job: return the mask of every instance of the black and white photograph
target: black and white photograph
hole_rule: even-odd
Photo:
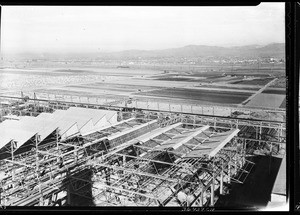
[[[188,211],[246,210],[251,211],[290,211],[287,185],[287,99],[285,2],[262,2],[255,6],[59,6],[13,5],[1,6],[0,117],[0,208],[23,206],[33,208],[41,207],[58,209],[83,207],[112,208],[147,208]]]

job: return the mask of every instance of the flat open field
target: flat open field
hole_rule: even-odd
[[[247,106],[252,107],[250,106],[257,107],[265,107],[274,108],[278,108],[282,105],[284,98],[285,100],[286,95],[270,94],[260,93],[250,100],[246,105]]]
[[[172,102],[185,104],[230,105],[234,106],[239,104],[261,88],[266,83],[271,79],[278,74],[282,74],[281,68],[267,68],[267,65],[260,69],[254,68],[243,68],[243,66],[201,66],[190,69],[190,66],[180,66],[172,65],[173,70],[130,68],[117,68],[117,66],[109,68],[83,65],[78,67],[78,62],[69,65],[57,64],[53,66],[37,67],[18,69],[0,69],[0,94],[13,94],[20,95],[21,91],[25,92],[50,93],[58,95],[97,97],[98,99],[115,97],[118,101],[122,98],[128,98],[149,99],[159,101],[167,99]],[[265,101],[255,97],[249,103],[257,107],[265,106]],[[263,92],[269,95],[278,94],[280,100],[284,92],[274,88],[274,91],[268,89]],[[282,105],[283,99],[274,103],[269,103],[268,107],[278,107]],[[258,78],[254,80],[243,80],[246,78]],[[266,100],[274,99],[270,97]]]
[[[244,90],[257,91],[261,88],[260,87],[254,86],[244,86],[242,87],[238,85],[229,85],[231,84],[223,85],[206,85],[202,84],[204,85],[199,85],[194,87],[203,88],[221,88],[226,90],[227,89],[233,89]]]
[[[286,108],[286,104],[287,106],[286,102],[286,98],[285,97],[282,103],[279,107],[280,108]]]
[[[218,103],[229,104],[238,104],[240,103],[250,96],[251,96],[251,93],[232,92],[230,93],[222,91],[214,91],[204,90],[188,89],[178,88],[172,89],[174,88],[168,88],[168,89],[149,91],[151,92],[146,92],[138,93],[137,95],[155,96],[160,97],[178,98],[183,99],[197,100],[198,101]]]
[[[265,85],[272,80],[274,79],[272,78],[262,78],[264,79],[260,79],[246,80],[242,80],[233,82],[230,84],[237,84],[252,85]]]
[[[271,89],[273,88],[267,88],[267,89],[262,92],[262,93],[269,94],[275,94],[282,95],[286,95],[286,90],[281,88],[279,89],[275,88]]]

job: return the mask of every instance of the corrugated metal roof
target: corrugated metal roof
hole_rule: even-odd
[[[212,136],[206,141],[200,145],[198,146],[192,151],[183,157],[188,158],[196,158],[201,157],[204,155],[209,155],[207,156],[211,157],[215,156],[234,136],[236,136],[239,131],[239,129],[233,129],[235,130],[226,131],[228,132],[217,133]]]
[[[50,134],[57,128],[49,125],[48,125],[46,121],[43,121],[37,122],[36,117],[31,117],[27,116],[29,117],[24,117],[20,120],[19,121],[11,120],[6,120],[0,124],[0,148],[4,147],[6,144],[10,142],[10,140],[13,140],[17,142],[17,148],[22,145],[30,139],[36,134],[39,133],[42,141],[45,138]]]
[[[43,140],[58,128],[61,136],[62,134],[66,138],[75,134],[79,133],[81,128],[85,133],[89,130],[101,129],[100,128],[117,122],[117,111],[112,111],[92,109],[72,107],[67,110],[56,110],[53,114],[47,113],[42,113],[36,117],[32,117],[28,116],[22,117],[19,121],[11,120],[6,120],[0,124],[0,148],[4,147],[8,143],[12,140],[18,141],[18,147],[26,142],[36,134],[39,133],[41,141]],[[108,122],[109,119],[112,122]]]
[[[0,124],[0,148],[4,147],[5,146],[12,140],[16,141],[17,143],[17,147],[21,146],[23,144],[31,138],[36,134],[36,132],[28,129],[20,129],[19,124],[20,121],[10,120],[6,120]]]
[[[155,149],[162,150],[169,148],[177,149],[178,148],[183,144],[187,143],[188,142],[195,137],[201,133],[205,130],[209,128],[209,126],[205,126],[194,130],[188,131],[183,133],[184,135],[172,138],[172,139],[165,141],[161,144],[162,145],[155,148]]]

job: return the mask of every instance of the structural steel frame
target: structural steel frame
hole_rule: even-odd
[[[181,191],[186,184],[203,185],[196,193],[190,205],[196,204],[202,206],[206,203],[204,195],[210,190],[210,205],[214,204],[214,193],[216,186],[221,186],[220,193],[222,195],[224,177],[228,178],[228,184],[232,181],[241,183],[245,180],[239,180],[242,174],[248,174],[251,170],[253,163],[245,159],[248,149],[255,145],[266,144],[270,146],[270,155],[275,145],[285,149],[285,123],[260,120],[242,119],[235,119],[223,117],[176,113],[169,112],[164,114],[170,117],[160,116],[154,111],[145,110],[142,112],[138,111],[132,112],[121,112],[121,119],[126,119],[118,124],[108,127],[105,132],[100,131],[81,137],[75,137],[71,140],[61,143],[57,128],[52,142],[41,144],[37,133],[32,143],[33,147],[31,151],[15,155],[14,141],[12,139],[7,149],[11,153],[10,157],[0,161],[1,165],[0,170],[11,174],[1,181],[3,193],[1,205],[52,205],[57,204],[57,198],[60,191],[71,186],[76,190],[75,194],[88,198],[88,194],[81,190],[93,182],[85,180],[85,174],[78,176],[73,175],[82,172],[88,165],[95,173],[104,168],[126,172],[124,178],[131,174],[147,177],[149,182],[158,180],[158,187],[164,187],[170,190],[170,186],[163,184],[179,184],[179,189],[171,190],[172,194],[165,200],[157,196],[134,191],[134,186],[129,189],[118,188],[107,184],[105,179],[97,178],[107,189],[100,191],[96,196],[115,189],[125,191],[133,195],[142,196],[149,200],[147,204],[166,206]],[[175,136],[167,131],[174,130],[180,137],[184,129],[175,127],[174,123],[181,122],[182,125],[193,128],[209,125],[216,132],[235,128],[241,131],[239,135],[234,138],[233,144],[243,145],[240,152],[235,148],[226,147],[221,150],[211,160],[204,158],[184,159],[185,153],[173,151],[169,149],[165,150],[143,146],[144,141],[139,141],[139,137],[135,137],[132,141],[127,140],[128,144],[121,143],[112,149],[105,148],[100,148],[96,145],[105,140],[116,133],[128,128],[134,129],[136,125],[149,123],[152,119],[156,119],[160,126],[165,128],[161,134],[170,139]],[[108,162],[116,158],[126,158],[146,163],[144,167],[150,164],[156,169],[155,164],[169,165],[169,177],[162,176],[157,169],[154,175],[141,168],[137,171],[130,166],[123,167],[112,165]],[[185,169],[185,174],[195,174],[199,176],[198,170],[201,169],[205,173],[205,177],[196,183],[188,180],[175,178],[176,173],[185,168],[181,164],[189,165],[189,169],[196,168],[195,172]],[[177,157],[177,163],[168,162],[155,159],[151,155],[155,155],[166,153],[172,161],[171,156]],[[131,146],[135,152],[142,149],[142,155],[130,155],[125,152]],[[118,203],[111,203],[107,197],[102,203],[106,205],[118,205]],[[159,146],[159,139],[152,137],[145,142],[152,140]],[[15,180],[15,176],[22,178],[21,183]],[[208,168],[203,168],[204,163],[212,165]],[[62,198],[70,203],[69,196]],[[23,175],[31,176],[23,181]],[[195,136],[190,138],[201,143]],[[182,143],[188,148],[193,146]],[[60,162],[65,162],[60,169]],[[131,120],[132,116],[139,117]],[[9,201],[8,197],[15,197]],[[252,134],[244,137],[243,134]],[[17,196],[23,194],[24,196]]]

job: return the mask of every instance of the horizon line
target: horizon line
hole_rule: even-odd
[[[98,51],[94,50],[93,52],[92,50],[90,51],[85,50],[79,51],[60,51],[56,50],[50,51],[27,51],[21,52],[7,51],[5,53],[3,49],[0,55],[4,55],[6,54],[10,55],[19,54],[76,54],[83,53],[81,54],[101,53],[115,53],[127,51],[159,51],[163,50],[172,49],[184,48],[190,46],[205,46],[210,47],[229,48],[233,48],[251,46],[260,46],[262,47],[274,44],[285,44],[285,42],[270,42],[272,43],[262,44],[257,44],[237,45],[199,45],[191,44],[178,47],[174,47],[158,49],[138,49],[134,48],[130,49],[126,49],[117,51],[100,50]]]

